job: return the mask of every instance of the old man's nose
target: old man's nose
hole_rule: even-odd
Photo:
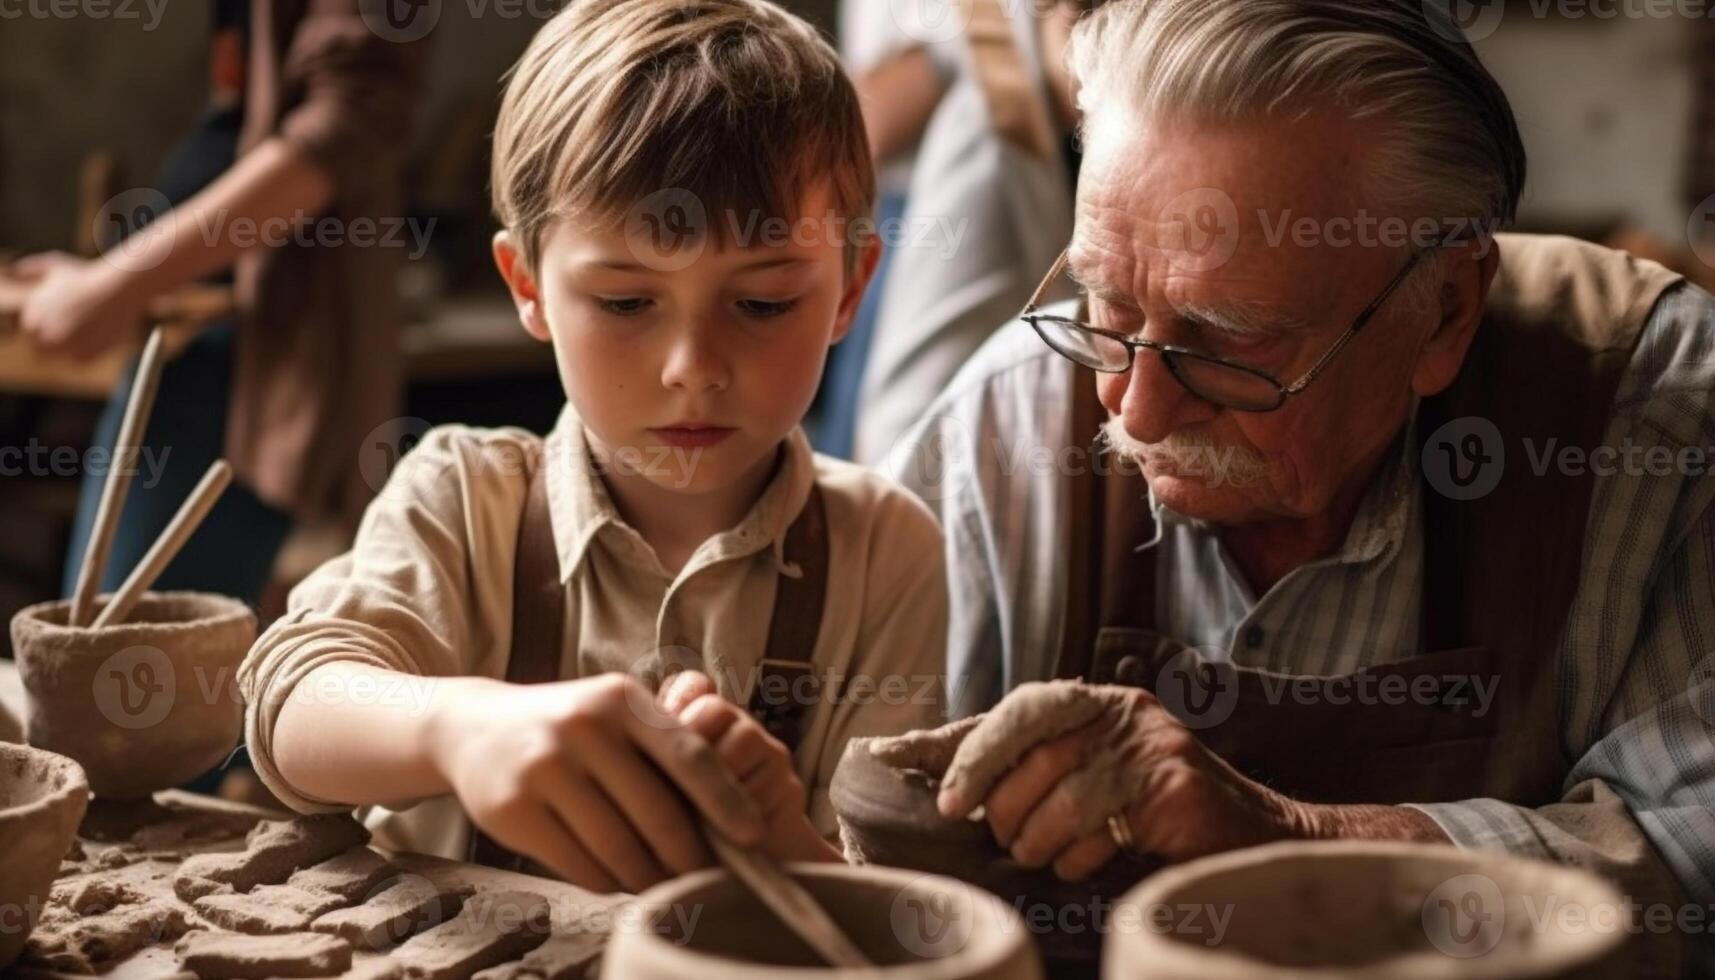
[[[1121,419],[1127,433],[1141,442],[1161,442],[1172,432],[1213,417],[1219,412],[1215,407],[1191,394],[1175,378],[1163,359],[1153,351],[1143,350],[1136,355],[1131,370],[1123,374],[1101,375],[1098,382],[1101,401],[1110,414]]]

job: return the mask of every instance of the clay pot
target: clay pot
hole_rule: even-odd
[[[72,843],[90,795],[83,771],[72,759],[43,750],[15,744],[0,744],[0,970],[16,959],[37,922],[63,857]]]
[[[114,799],[144,798],[156,790],[177,786],[219,764],[236,745],[241,729],[243,706],[236,687],[236,669],[256,637],[256,618],[242,602],[218,595],[189,592],[146,593],[125,624],[98,630],[68,627],[69,600],[28,606],[14,616],[11,626],[14,649],[29,702],[27,733],[29,744],[67,755],[82,765],[95,795]]]
[[[1042,967],[1022,922],[999,900],[959,881],[895,869],[863,868],[831,863],[790,865],[789,870],[811,892],[858,947],[895,980],[1041,980]],[[874,971],[829,968],[739,882],[723,869],[709,869],[665,882],[639,895],[632,917],[620,919],[604,957],[601,976],[610,980],[788,980],[795,978],[875,977]]]
[[[1351,841],[1273,844],[1205,858],[1159,872],[1123,898],[1101,967],[1104,980],[1297,980],[1362,977],[1389,980],[1596,978],[1630,974],[1621,962],[1626,934],[1620,894],[1604,881],[1578,869],[1443,846]],[[1211,911],[1227,916],[1225,927],[1215,925]]]
[[[1052,928],[1035,928],[1035,938],[1054,975],[1094,975],[1099,964],[1105,919],[1120,896],[1160,864],[1122,857],[1115,859],[1089,880],[1076,883],[1063,882],[1049,869],[1025,869],[997,844],[986,822],[942,818],[936,807],[937,782],[925,772],[895,769],[870,753],[867,739],[850,740],[830,784],[830,797],[837,815],[847,859],[857,865],[873,864],[931,872],[974,884],[1000,897],[1030,923],[1054,923]]]

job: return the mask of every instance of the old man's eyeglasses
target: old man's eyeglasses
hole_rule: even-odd
[[[1268,412],[1278,409],[1292,397],[1302,393],[1369,322],[1423,258],[1439,245],[1415,252],[1396,275],[1357,316],[1353,323],[1297,381],[1284,385],[1270,372],[1203,351],[1139,339],[1092,325],[1080,319],[1041,312],[1039,308],[1045,294],[1066,270],[1069,253],[1063,252],[1020,314],[1051,349],[1076,363],[1102,373],[1121,374],[1130,370],[1140,349],[1156,350],[1173,377],[1189,392],[1203,400],[1219,406],[1247,412]]]

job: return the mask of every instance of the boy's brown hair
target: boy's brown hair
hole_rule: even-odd
[[[670,189],[690,193],[705,209],[710,233],[719,242],[758,219],[824,218],[795,214],[805,190],[823,177],[831,178],[832,206],[843,227],[869,220],[875,194],[873,165],[857,96],[833,49],[809,24],[767,0],[574,0],[539,31],[509,75],[493,139],[492,198],[495,215],[515,236],[527,269],[536,270],[542,232],[556,218],[574,214],[613,221],[654,193]]]

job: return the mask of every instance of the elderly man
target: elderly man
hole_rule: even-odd
[[[985,812],[997,838],[1020,862],[1083,878],[1127,847],[1175,861],[1280,838],[1356,838],[1450,842],[1592,867],[1622,883],[1657,968],[1675,970],[1681,932],[1709,930],[1715,891],[1715,690],[1706,660],[1715,650],[1715,487],[1704,450],[1715,437],[1715,301],[1660,267],[1566,239],[1492,234],[1515,213],[1526,163],[1506,97],[1435,3],[1412,0],[1117,0],[1079,24],[1069,57],[1086,117],[1075,234],[1038,296],[1072,280],[1082,300],[1031,308],[988,343],[891,457],[892,472],[937,508],[947,532],[954,604],[949,669],[962,714],[984,711],[1026,681],[1084,677],[1095,723],[1064,734],[1051,724],[1010,763],[942,791],[943,813]],[[1068,691],[1033,684],[1013,697],[1068,698]],[[1088,451],[1099,432],[1111,454]]]

